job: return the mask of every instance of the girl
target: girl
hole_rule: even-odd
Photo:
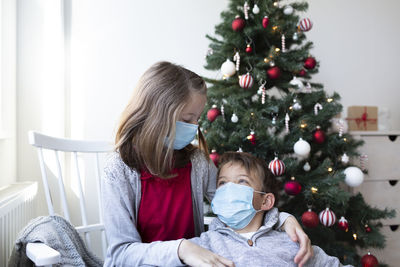
[[[203,196],[211,201],[215,191],[217,170],[208,156],[206,142],[198,126],[198,121],[206,102],[206,86],[204,80],[196,74],[184,68],[168,62],[159,62],[150,67],[141,77],[132,97],[122,115],[116,136],[116,151],[105,167],[102,190],[104,213],[104,223],[109,244],[104,266],[136,266],[140,265],[171,266],[189,265],[194,266],[235,266],[232,262],[205,249],[187,240],[204,232],[203,213]],[[310,241],[294,218],[288,214],[280,213],[279,220],[282,227],[294,241],[299,241],[301,247],[294,261],[302,266],[312,254]],[[198,133],[199,144],[198,148],[190,144],[195,137]]]

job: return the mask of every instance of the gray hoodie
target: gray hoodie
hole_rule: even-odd
[[[259,230],[254,233],[249,240],[234,231],[216,218],[211,222],[209,231],[202,233],[200,237],[196,237],[189,240],[219,255],[231,260],[235,263],[235,267],[248,266],[268,266],[281,267],[296,266],[294,258],[299,249],[299,244],[292,241],[286,233],[274,230],[273,228],[278,221],[278,211],[275,207],[265,214],[264,224]],[[338,259],[327,255],[322,249],[317,246],[313,246],[314,256],[309,260],[305,266],[342,266]]]
[[[103,217],[108,243],[109,244],[105,261],[104,266],[116,266],[120,267],[125,266],[181,266],[183,265],[178,256],[177,252],[181,240],[163,241],[158,241],[150,243],[142,243],[136,224],[141,196],[141,187],[140,172],[130,168],[123,162],[118,152],[114,153],[108,161],[105,167],[102,179],[102,187]],[[211,160],[207,160],[202,152],[196,151],[191,158],[192,167],[191,174],[191,179],[195,232],[197,237],[204,231],[203,198],[206,197],[210,202],[214,195],[216,188],[216,181],[217,169]],[[286,213],[280,213],[278,226],[282,224],[290,214]]]

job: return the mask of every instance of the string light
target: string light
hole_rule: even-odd
[[[275,48],[275,52],[279,52],[280,50],[280,48]]]
[[[357,234],[355,232],[353,235],[354,240],[357,240]]]
[[[328,98],[327,101],[329,103],[333,101],[333,99],[332,98]]]
[[[278,2],[274,2],[273,4],[276,8],[278,6]]]
[[[274,31],[276,31],[278,28],[278,26],[273,26],[272,29]]]
[[[305,123],[301,123],[300,127],[304,129],[305,128],[307,127],[307,124]]]
[[[316,193],[318,192],[318,188],[314,187],[311,187],[311,192],[315,194]]]
[[[333,170],[330,166],[328,169],[329,172],[332,172]]]
[[[269,59],[268,58],[264,58],[264,62],[267,63],[269,62]]]
[[[289,110],[293,110],[293,107],[291,106],[290,105]]]
[[[343,138],[344,142],[347,142],[347,138]]]

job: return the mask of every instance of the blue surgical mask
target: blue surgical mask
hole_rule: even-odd
[[[177,121],[176,124],[176,131],[173,148],[176,150],[179,150],[183,148],[189,144],[193,141],[197,133],[198,127],[198,125],[194,124],[186,123],[181,121]]]
[[[251,221],[258,211],[254,209],[252,202],[253,202],[253,192],[265,194],[266,193],[257,191],[250,187],[229,182],[216,189],[215,195],[211,203],[211,206],[213,211],[223,223],[236,230],[242,229],[246,227]]]

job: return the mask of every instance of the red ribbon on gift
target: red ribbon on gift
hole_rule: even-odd
[[[364,130],[368,129],[367,128],[367,123],[369,122],[373,123],[377,123],[377,119],[370,119],[368,118],[367,107],[364,107],[364,113],[362,113],[360,118],[347,118],[347,120],[355,120],[356,123],[358,128],[360,128],[360,124],[363,123],[364,127]]]

